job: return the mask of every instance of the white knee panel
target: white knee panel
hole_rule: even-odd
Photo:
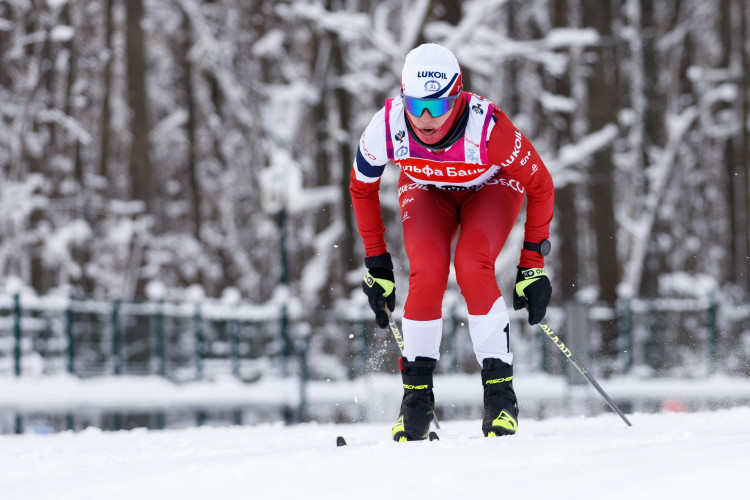
[[[440,345],[442,334],[442,318],[428,321],[417,321],[404,318],[402,320],[402,327],[404,342],[404,347],[403,356],[410,361],[414,361],[417,356],[439,359],[440,355]]]
[[[468,315],[469,329],[476,357],[481,366],[485,358],[497,358],[509,364],[513,362],[513,354],[509,349],[509,315],[503,297],[499,297],[490,310],[486,315]]]

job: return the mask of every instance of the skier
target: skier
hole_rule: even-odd
[[[549,172],[532,145],[495,104],[462,89],[462,73],[454,53],[438,44],[423,44],[407,54],[402,72],[401,96],[387,100],[362,134],[351,174],[350,188],[358,229],[365,246],[367,272],[362,285],[379,327],[385,328],[395,305],[395,287],[392,258],[387,251],[379,199],[380,178],[389,159],[400,167],[398,191],[406,253],[410,264],[409,293],[404,306],[402,327],[404,347],[399,363],[404,390],[399,417],[391,432],[396,442],[426,439],[434,408],[433,379],[442,333],[442,301],[448,280],[452,244],[460,228],[454,259],[455,276],[467,305],[470,335],[477,360],[481,366],[485,410],[482,429],[485,436],[516,434],[518,409],[513,383],[513,355],[509,345],[509,315],[495,277],[495,262],[517,218],[526,194],[527,202],[524,243],[521,252],[513,298],[514,309],[527,308],[530,325],[542,321],[551,296],[551,284],[544,271],[544,257],[550,252],[549,229],[553,211],[553,183]]]

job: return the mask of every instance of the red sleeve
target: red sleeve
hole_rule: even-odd
[[[553,216],[554,196],[554,188],[551,175],[531,143],[512,123],[501,110],[495,110],[494,116],[497,120],[488,141],[488,152],[490,161],[496,165],[501,165],[504,171],[513,177],[524,187],[527,198],[525,230],[524,240],[535,244],[549,237],[549,227]],[[520,267],[544,267],[544,258],[538,252],[522,249],[519,263]]]
[[[367,257],[380,255],[386,252],[386,246],[384,234],[385,230],[382,219],[379,195],[380,179],[370,183],[361,181],[356,178],[355,170],[353,167],[350,177],[350,192],[356,220],[359,232],[363,240]]]

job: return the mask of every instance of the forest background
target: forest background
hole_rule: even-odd
[[[532,141],[551,172],[556,186],[551,255],[545,261],[553,282],[553,305],[576,303],[599,308],[600,354],[617,356],[623,306],[631,300],[708,297],[722,308],[720,332],[733,359],[728,369],[749,373],[750,211],[750,9],[744,0],[418,0],[413,2],[322,0],[0,0],[0,293],[28,292],[130,300],[232,295],[255,305],[296,296],[308,321],[322,323],[324,312],[362,306],[363,251],[353,218],[347,183],[359,136],[384,99],[398,94],[403,56],[424,41],[443,44],[455,52],[463,68],[465,88],[495,102]],[[407,293],[408,263],[401,244],[395,169],[387,168],[381,192],[389,248],[396,262],[398,298]],[[509,296],[522,239],[522,218],[496,265],[503,294]],[[660,332],[681,328],[679,314],[652,326]],[[452,280],[447,298],[458,293]]]

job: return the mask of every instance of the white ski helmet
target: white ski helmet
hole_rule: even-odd
[[[402,72],[401,91],[403,96],[420,99],[441,99],[458,96],[462,89],[462,76],[460,67],[454,54],[443,46],[431,43],[427,43],[417,47],[407,54]]]

